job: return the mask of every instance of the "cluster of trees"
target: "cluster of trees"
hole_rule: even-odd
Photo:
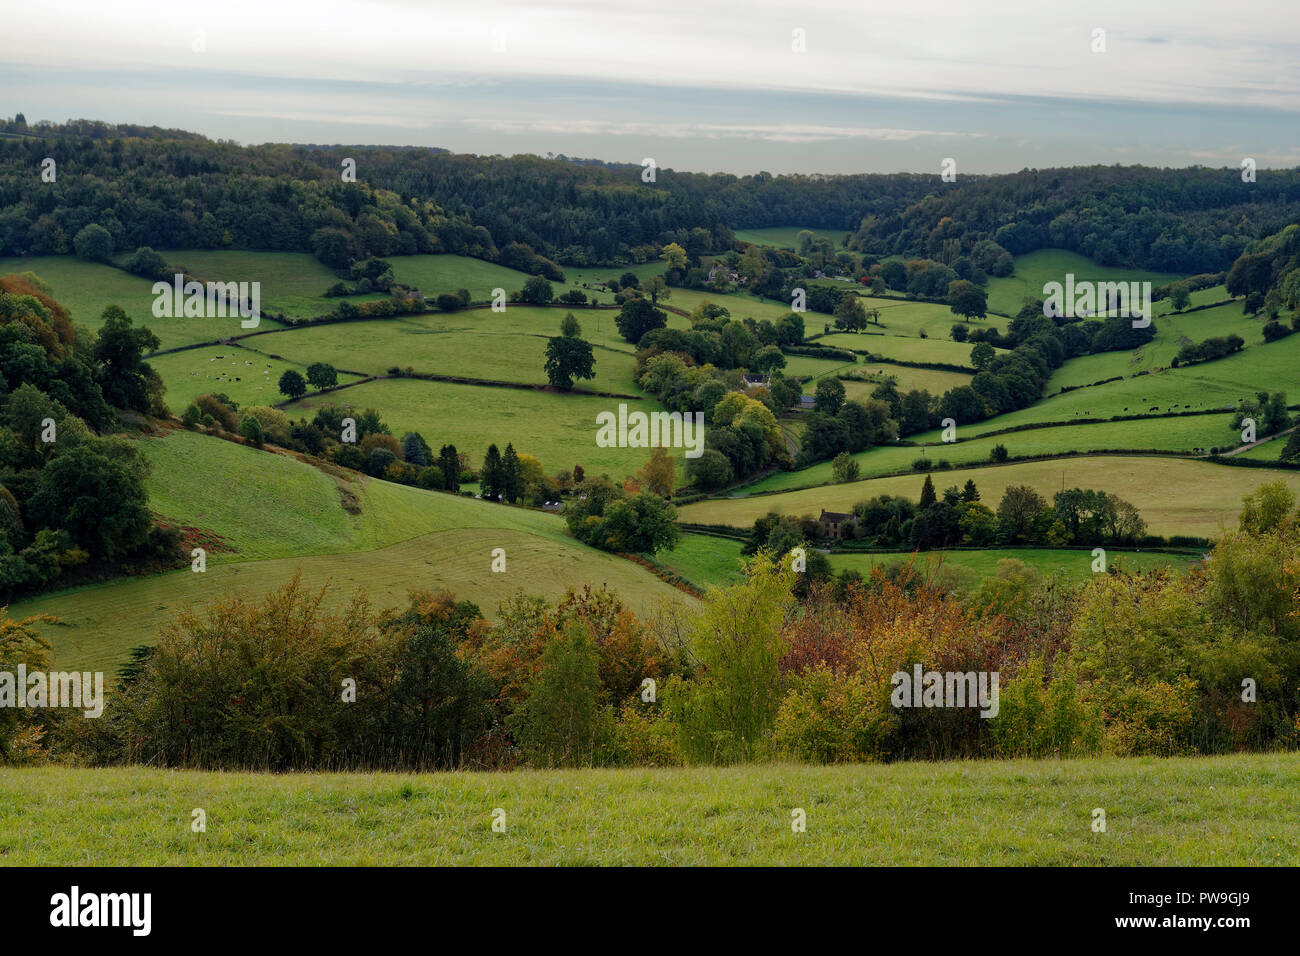
[[[246,147],[194,137],[179,139],[166,134],[147,138],[69,136],[62,127],[46,127],[47,137],[5,140],[0,146],[0,246],[7,254],[48,255],[75,252],[98,260],[116,251],[148,246],[159,248],[238,248],[309,251],[333,269],[346,270],[354,261],[397,254],[454,252],[497,261],[499,248],[488,231],[465,215],[449,214],[426,196],[373,187],[363,171],[357,183],[340,180],[341,156],[330,167],[310,160],[311,150],[281,146]],[[38,173],[44,158],[54,158],[59,174],[54,182],[43,182]],[[74,241],[93,225],[80,244]]]
[[[1039,399],[1049,376],[1069,358],[1098,352],[1135,349],[1155,336],[1155,322],[1135,329],[1130,318],[1114,316],[1099,320],[1059,317],[1052,319],[1043,315],[1043,302],[1028,298],[1018,315],[1010,321],[1005,337],[992,328],[970,329],[955,334],[972,341],[971,364],[977,370],[969,385],[958,386],[937,397],[918,389],[901,395],[891,382],[875,388],[871,397],[886,401],[903,437],[938,426],[947,417],[959,424],[971,423],[1026,407]],[[998,353],[996,346],[1010,351]]]
[[[307,367],[305,376],[294,369],[289,369],[282,373],[278,381],[279,392],[291,399],[298,399],[307,393],[308,384],[320,390],[335,387],[338,383],[337,370],[328,363],[316,362]],[[188,425],[201,420],[201,416],[194,413],[196,406],[192,405],[186,411],[182,419]]]
[[[802,436],[798,464],[806,465],[842,454],[854,454],[872,447],[895,441],[899,436],[899,424],[889,403],[875,396],[865,401],[847,400],[844,385],[838,378],[824,378],[818,381],[814,394],[814,407],[805,418],[805,429]]]
[[[639,478],[623,488],[604,477],[588,476],[575,486],[571,497],[564,507],[564,514],[570,534],[584,543],[605,550],[623,553],[652,554],[663,549],[672,549],[679,539],[675,508],[665,499],[664,484],[671,491],[676,465],[671,456],[662,448],[657,448]]]
[[[690,314],[691,328],[687,330],[666,328],[666,314],[641,298],[624,303],[616,322],[625,338],[638,346],[640,355],[648,357],[661,353],[677,353],[697,366],[712,365],[724,370],[745,370],[760,374],[768,374],[784,368],[787,363],[782,349],[801,345],[804,339],[804,320],[793,311],[776,320],[734,319],[727,308],[708,301],[700,303]]]
[[[135,328],[130,318],[116,305],[106,308],[98,335],[73,325],[68,314],[38,277],[28,273],[0,277],[0,599],[139,568],[172,566],[179,558],[180,533],[154,524],[144,487],[149,465],[136,444],[113,432],[120,430],[119,413],[166,414],[161,381],[142,356],[159,345],[148,328]]]
[[[1219,337],[1210,337],[1202,341],[1199,345],[1189,342],[1182,346],[1171,362],[1172,367],[1176,367],[1214,360],[1225,357],[1241,350],[1245,345],[1245,340],[1235,334]]]
[[[1242,400],[1233,411],[1229,426],[1241,438],[1247,420],[1254,422],[1254,434],[1259,438],[1275,435],[1291,427],[1293,423],[1287,407],[1287,396],[1285,392],[1276,392],[1258,391],[1254,397]]]
[[[1135,506],[1105,491],[1075,488],[1056,493],[1052,504],[1028,486],[1008,486],[995,511],[983,503],[976,482],[968,479],[961,488],[954,484],[938,495],[931,476],[926,475],[918,502],[903,496],[881,495],[854,505],[851,520],[840,527],[843,538],[875,548],[927,550],[959,546],[982,548],[1023,544],[1055,546],[1131,545],[1143,541],[1147,527]],[[803,521],[817,525],[810,517]]]
[[[8,760],[53,756],[96,764],[132,762],[211,769],[309,770],[355,768],[422,769],[704,764],[790,759],[816,763],[983,757],[1212,754],[1297,747],[1300,542],[1294,497],[1280,481],[1247,496],[1239,530],[1225,535],[1206,564],[1179,576],[1163,570],[1135,576],[1113,568],[1078,585],[1045,578],[1019,561],[1003,559],[995,576],[957,588],[915,562],[833,582],[808,582],[784,548],[800,536],[785,520],[771,524],[741,583],[711,592],[698,606],[639,618],[608,589],[571,591],[555,603],[520,595],[506,602],[493,624],[449,593],[413,593],[407,606],[379,613],[361,599],[333,614],[295,580],[260,603],[231,597],[204,611],[184,611],[133,661],[101,719],[87,722],[60,710],[8,709],[0,718],[0,753]],[[996,712],[970,697],[945,707],[900,706],[894,674],[925,670],[998,677]],[[31,620],[0,623],[0,668],[47,661]]]
[[[188,429],[205,429],[242,437],[253,446],[273,445],[312,455],[374,477],[432,490],[459,491],[461,483],[476,480],[468,455],[457,451],[454,445],[443,445],[436,454],[419,432],[409,432],[397,439],[375,409],[356,410],[332,404],[319,407],[312,419],[291,420],[285,412],[269,406],[251,406],[241,409],[238,403],[223,393],[198,395],[181,418]]]
[[[775,376],[770,387],[759,386],[747,388],[740,372],[719,370],[710,366],[690,367],[674,352],[649,357],[640,380],[645,388],[670,407],[687,407],[683,414],[703,413],[705,425],[705,448],[700,457],[689,459],[686,466],[687,475],[702,491],[714,490],[771,465],[789,466],[791,462],[776,416],[781,404],[778,394],[789,395],[793,389]]]
[[[776,321],[734,320],[726,309],[706,300],[691,313],[691,330],[667,329],[661,322],[629,340],[638,343],[636,374],[639,385],[671,411],[704,414],[706,449],[701,457],[688,460],[687,475],[703,490],[713,490],[774,464],[790,465],[790,458],[776,418],[799,402],[803,386],[784,377],[782,345],[802,342],[803,327],[801,318],[793,312]],[[619,315],[640,313],[638,304],[654,309],[646,299],[627,301]],[[767,376],[763,383],[745,380],[746,373]]]
[[[847,274],[889,256],[938,261],[953,275],[924,281],[927,296],[942,297],[955,277],[981,284],[979,275],[1009,275],[1010,257],[1042,248],[1068,248],[1106,265],[1185,273],[1225,271],[1253,240],[1281,229],[1300,214],[1296,170],[1260,171],[1256,182],[1244,187],[1237,170],[1080,167],[972,177],[936,189],[935,173],[836,176],[695,174],[659,169],[654,183],[641,182],[642,166],[556,158],[453,155],[440,150],[367,147],[238,146],[179,131],[79,122],[22,126],[25,135],[0,142],[0,246],[12,254],[55,254],[72,251],[72,239],[92,222],[106,231],[119,251],[149,244],[163,248],[257,248],[310,250],[336,269],[371,255],[447,252],[472,255],[558,279],[559,265],[633,264],[654,261],[669,244],[682,248],[687,259],[675,284],[703,285],[686,277],[704,255],[733,251],[733,229],[804,223],[846,235],[847,249],[814,238],[798,243],[809,268]],[[765,295],[776,289],[763,266],[792,266],[783,256],[752,248],[755,258],[739,270]],[[33,173],[47,155],[78,177],[45,184]],[[358,182],[341,182],[344,160],[355,161]]]
[[[1293,223],[1276,232],[1249,244],[1241,256],[1233,262],[1225,281],[1227,292],[1233,296],[1244,296],[1244,311],[1250,315],[1263,311],[1270,320],[1276,320],[1283,310],[1289,310],[1293,317],[1300,313],[1300,226]]]

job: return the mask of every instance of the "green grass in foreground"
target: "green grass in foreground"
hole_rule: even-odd
[[[43,768],[0,771],[0,860],[11,865],[816,865],[1298,865],[1300,859],[1300,818],[1292,811],[1300,777],[1300,754],[1213,757],[924,763],[850,766],[756,765],[726,768],[634,769],[497,773],[268,775],[120,768],[95,770]],[[207,832],[190,832],[192,809],[206,810]],[[791,810],[806,812],[806,833],[791,832]],[[1107,832],[1092,832],[1092,812],[1106,810]],[[495,808],[505,810],[506,832],[490,829]]]

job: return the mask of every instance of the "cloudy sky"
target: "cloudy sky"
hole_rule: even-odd
[[[375,143],[434,146],[475,153],[557,153],[704,171],[771,172],[933,171],[949,156],[963,172],[987,172],[1099,162],[1237,167],[1247,155],[1263,166],[1300,166],[1300,1],[1260,0],[1234,5],[1198,0],[934,0],[886,4],[860,0],[569,0],[565,2],[358,0],[184,2],[180,0],[44,0],[7,9],[0,53],[0,115],[55,120],[81,117],[179,127],[242,142]]]

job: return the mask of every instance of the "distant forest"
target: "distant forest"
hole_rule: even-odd
[[[46,255],[73,252],[73,237],[93,222],[107,230],[118,253],[140,247],[308,250],[336,269],[370,256],[447,252],[469,255],[546,275],[565,265],[622,265],[653,260],[665,245],[677,242],[691,257],[733,249],[733,230],[777,226],[811,227],[837,233],[868,260],[893,255],[935,258],[955,241],[963,253],[991,239],[1014,255],[1049,247],[1073,250],[1106,265],[1185,273],[1223,272],[1249,244],[1300,220],[1300,170],[1258,170],[1256,183],[1244,183],[1237,169],[1096,166],[964,176],[945,184],[936,173],[838,175],[700,174],[657,169],[655,183],[642,183],[640,167],[561,158],[476,156],[405,147],[272,145],[245,147],[176,130],[86,121],[28,126],[21,114],[0,124],[0,255]],[[356,183],[343,182],[340,173],[345,158],[356,160]],[[55,160],[55,182],[42,179],[42,160]]]

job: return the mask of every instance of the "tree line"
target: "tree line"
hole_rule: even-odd
[[[10,762],[50,760],[231,770],[426,769],[715,764],[777,760],[828,763],[931,759],[1211,754],[1296,748],[1300,572],[1300,540],[1294,495],[1278,481],[1246,496],[1237,530],[1224,533],[1208,562],[1181,575],[1162,570],[1132,575],[1116,567],[1076,585],[1007,558],[984,580],[959,587],[915,560],[834,586],[806,582],[778,534],[751,556],[742,582],[710,592],[699,604],[639,616],[609,589],[573,588],[556,600],[516,594],[489,623],[477,607],[446,592],[414,592],[404,605],[379,611],[360,595],[335,612],[295,578],[261,600],[227,596],[205,609],[183,610],[134,654],[98,721],[62,710],[7,708],[0,712],[0,759]],[[897,675],[925,671],[998,677],[996,712],[957,700],[953,706],[903,706],[897,695]],[[49,665],[36,620],[0,620],[0,668]]]

